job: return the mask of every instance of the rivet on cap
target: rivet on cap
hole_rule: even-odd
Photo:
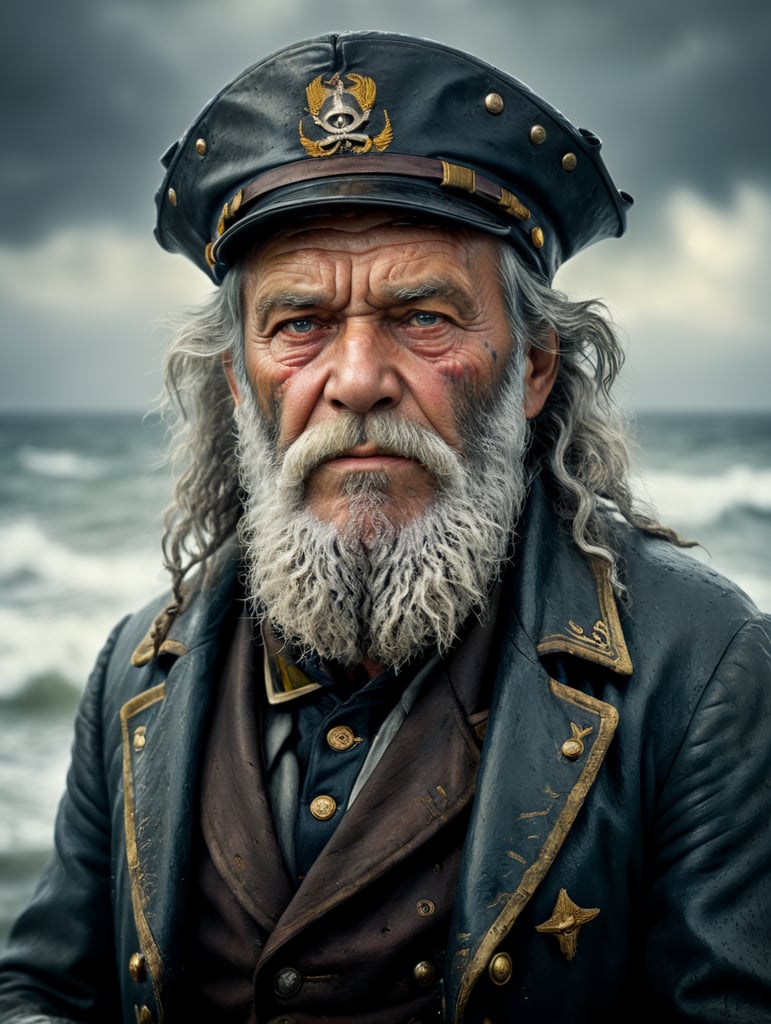
[[[546,139],[546,131],[544,127],[540,125],[533,125],[530,130],[529,136],[532,143],[536,145],[541,145]]]
[[[565,171],[570,171],[574,170],[577,164],[577,159],[575,154],[571,152],[564,154],[561,161],[562,167]]]
[[[531,239],[533,246],[537,249],[541,249],[544,244],[544,237],[543,230],[537,226],[531,229]]]
[[[512,961],[510,955],[502,952],[497,954],[491,959],[488,970],[489,975],[493,983],[500,986],[506,984],[510,979],[512,975]]]
[[[432,916],[435,912],[435,903],[429,899],[420,899],[417,904],[417,912],[422,917],[427,917]]]
[[[208,147],[207,146],[206,140],[202,138],[198,138],[195,143],[195,148],[198,154],[202,156],[206,155]]]
[[[414,966],[413,975],[418,984],[425,986],[432,985],[436,978],[436,968],[430,961],[423,961]]]
[[[484,104],[488,113],[495,115],[502,113],[504,106],[504,102],[503,98],[500,94],[493,92],[486,94]]]
[[[326,821],[333,817],[337,807],[336,802],[332,797],[325,795],[320,795],[313,799],[310,804],[310,812],[315,819],[322,821]]]
[[[177,204],[177,196],[176,192],[174,188],[169,188],[167,193],[167,197],[170,204],[175,208]]]

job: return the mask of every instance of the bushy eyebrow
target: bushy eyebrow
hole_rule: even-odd
[[[477,306],[472,295],[464,289],[441,277],[431,277],[414,284],[408,284],[392,287],[387,285],[383,290],[383,297],[386,302],[401,305],[420,300],[440,299],[447,302],[455,308],[461,316],[470,319],[474,316]],[[303,311],[324,306],[330,299],[329,295],[319,292],[303,292],[287,291],[266,294],[255,304],[254,311],[257,330],[262,331],[266,329],[270,317],[278,311]]]
[[[266,327],[268,319],[277,310],[297,311],[309,309],[323,304],[326,298],[320,294],[314,293],[281,292],[269,294],[260,299],[254,307],[257,329],[262,330]]]
[[[463,317],[471,318],[476,308],[473,298],[466,290],[442,278],[434,277],[424,280],[414,285],[404,285],[399,287],[387,289],[387,295],[393,302],[404,303],[426,299],[442,299],[454,306]]]

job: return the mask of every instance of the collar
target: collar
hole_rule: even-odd
[[[268,703],[273,706],[291,701],[323,687],[324,683],[308,674],[290,655],[289,649],[281,645],[271,630],[263,624],[262,629],[262,638],[264,654],[264,682]]]
[[[565,524],[555,510],[554,503],[541,478],[536,478],[533,482],[516,541],[513,564],[508,575],[513,592],[510,598],[522,628],[539,656],[558,653],[568,654],[602,666],[624,676],[632,675],[633,667],[622,628],[618,605],[610,582],[606,564],[602,559],[587,556],[576,547]]]

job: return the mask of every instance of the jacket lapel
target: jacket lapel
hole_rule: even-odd
[[[446,992],[453,1020],[461,1021],[473,987],[553,863],[599,772],[619,719],[615,707],[551,678],[539,658],[549,655],[573,656],[621,675],[631,674],[632,668],[613,594],[600,564],[592,566],[566,537],[537,481],[530,499],[528,517],[508,582],[501,613],[510,630],[503,644],[450,934]]]
[[[232,548],[222,554],[218,584],[190,597],[188,608],[165,638],[156,657],[147,638],[136,648],[129,670],[143,672],[148,680],[146,687],[120,709],[123,768],[125,846],[132,905],[139,939],[159,1000],[164,981],[176,966],[179,922],[187,902],[183,890],[189,875],[193,829],[198,815],[200,756],[212,699],[221,666],[222,645],[228,640],[226,623],[235,595],[236,577]]]
[[[292,886],[280,851],[264,777],[255,698],[255,653],[261,654],[254,641],[252,619],[246,615],[238,620],[212,719],[203,774],[203,828],[209,851],[219,872],[242,907],[269,934],[292,897]]]

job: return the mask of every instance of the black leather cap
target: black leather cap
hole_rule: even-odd
[[[219,283],[238,257],[284,220],[313,215],[340,205],[391,207],[472,227],[506,238],[533,268],[549,281],[560,264],[594,241],[623,234],[631,197],[616,189],[600,156],[600,140],[591,132],[578,128],[521,82],[473,56],[429,40],[382,32],[351,32],[324,36],[291,45],[249,68],[211,100],[188,131],[162,158],[167,173],[156,197],[158,216],[155,236],[164,249],[183,253]]]

